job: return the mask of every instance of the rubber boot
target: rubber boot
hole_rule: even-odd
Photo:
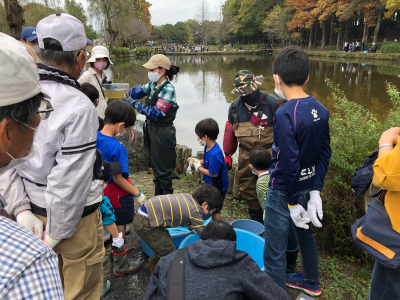
[[[150,280],[152,276],[155,268],[159,260],[155,261],[153,261],[149,260],[150,277]]]
[[[155,185],[155,192],[154,196],[163,195],[163,190],[160,185]]]
[[[108,280],[105,282],[103,282],[103,289],[101,295],[102,298],[109,290],[110,288],[110,281]]]
[[[259,222],[262,224],[264,224],[263,219],[263,210],[261,209],[257,210],[253,210],[249,209],[249,214],[252,220]]]
[[[112,253],[114,257],[114,275],[116,276],[120,276],[138,271],[140,268],[140,263],[136,261],[130,262],[128,259],[127,255],[128,251],[128,247],[124,245],[122,245],[122,246],[118,248],[113,246],[112,249]]]
[[[287,250],[286,253],[286,258],[287,264],[286,269],[286,273],[291,275],[295,275],[296,273],[296,265],[298,253],[298,248],[295,250],[291,251]]]

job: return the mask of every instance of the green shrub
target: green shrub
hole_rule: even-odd
[[[392,43],[394,44],[389,44],[382,47],[381,49],[381,53],[400,53],[400,43]]]
[[[142,55],[149,55],[150,51],[151,50],[147,47],[136,47],[136,51],[140,51],[138,52]]]
[[[122,56],[129,56],[129,48],[121,47],[113,47],[113,55],[117,56],[115,57]]]
[[[377,42],[377,44],[378,50],[382,48],[382,47],[386,45],[396,44],[398,43],[393,41],[390,41],[386,42]],[[371,42],[372,43],[367,43],[365,46],[365,50],[367,50],[371,48],[373,43]]]
[[[351,234],[351,225],[364,214],[364,198],[355,199],[355,195],[350,186],[351,179],[357,167],[363,164],[366,157],[377,148],[379,139],[383,131],[400,123],[400,94],[395,87],[390,84],[387,85],[387,91],[393,105],[393,109],[387,111],[385,122],[379,122],[369,111],[358,104],[349,101],[341,90],[328,79],[324,79],[332,92],[335,103],[335,111],[330,117],[330,124],[332,156],[323,192],[324,206],[324,227],[316,229],[316,237],[322,247],[328,250],[338,253],[366,259],[366,255],[353,241]]]

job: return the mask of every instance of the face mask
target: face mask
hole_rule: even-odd
[[[201,146],[205,147],[206,146],[206,142],[201,140],[198,141]]]
[[[125,135],[126,131],[125,133],[125,129],[124,131],[121,135],[119,132],[119,128],[118,131],[118,132],[115,137],[123,137],[121,136]]]
[[[277,89],[276,85],[274,91],[278,96],[279,97],[283,99],[287,99],[286,98],[282,91]],[[278,76],[277,78],[279,87],[280,87],[280,81]]]
[[[252,169],[252,173],[257,176],[259,175],[253,170]]]
[[[158,74],[158,72],[148,72],[148,77],[150,81],[154,82],[158,82],[158,81],[161,77],[163,75]]]
[[[0,168],[0,174],[1,174],[13,168],[19,164],[20,164],[32,158],[33,158],[34,154],[33,146],[31,144],[31,146],[29,149],[27,154],[23,157],[16,159],[11,155],[7,152],[6,153],[11,159],[11,160],[7,166]]]
[[[105,70],[107,66],[107,62],[101,61],[96,61],[94,64],[95,68],[98,70]]]
[[[252,94],[244,96],[241,97],[242,100],[248,105],[252,107],[256,107],[258,105],[259,101],[259,90],[257,90],[252,93]]]
[[[39,46],[37,45],[33,45],[35,46],[30,46],[33,48],[37,55],[39,55],[39,54],[41,50]]]

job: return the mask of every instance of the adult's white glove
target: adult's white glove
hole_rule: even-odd
[[[146,201],[146,197],[139,189],[140,194],[138,196],[134,196],[134,197],[139,205],[140,206],[142,206]]]
[[[113,238],[113,241],[112,246],[119,248],[120,247],[124,244],[124,239],[122,237],[122,232],[120,232],[118,237],[117,238]]]
[[[53,248],[62,240],[60,239],[55,239],[48,235],[45,234],[47,233],[43,233],[43,239],[42,237],[43,242],[51,248]]]
[[[322,227],[322,225],[319,219],[322,220],[323,217],[322,200],[320,196],[320,191],[312,191],[308,194],[310,194],[310,200],[308,201],[308,205],[307,212],[311,221],[315,227]]]
[[[42,239],[44,226],[43,222],[39,219],[29,210],[25,210],[21,212],[16,216],[17,222],[19,224],[26,228],[27,230],[32,232],[40,239]]]
[[[307,223],[311,222],[310,221],[310,219],[307,213],[302,205],[299,204],[293,207],[289,207],[290,215],[295,225],[296,226],[300,228],[309,229],[309,225]]]

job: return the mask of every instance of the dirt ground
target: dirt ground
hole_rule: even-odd
[[[371,266],[366,268],[362,266],[350,257],[339,258],[334,255],[326,253],[319,248],[319,254],[322,295],[314,298],[323,300],[328,299],[336,300],[347,299],[365,299],[368,292],[369,284],[371,276]],[[125,237],[126,243],[129,248],[129,255],[130,259],[141,261],[141,268],[137,273],[116,277],[111,273],[109,279],[111,283],[110,291],[101,299],[108,300],[114,299],[123,300],[143,300],[149,281],[150,272],[148,262],[148,257],[143,251],[138,237],[130,225],[131,229],[131,233]],[[221,212],[223,220],[229,223],[237,219],[249,218],[245,201],[235,200],[227,195],[222,212]],[[131,182],[148,197],[154,195],[154,187],[151,175],[147,172],[130,173]],[[174,193],[180,193],[182,192],[193,193],[199,185],[195,183],[189,177],[181,176],[181,179],[177,179],[173,181]],[[300,291],[291,288],[287,288],[288,293],[292,299],[296,299],[300,295]],[[299,273],[302,269],[300,255],[299,255],[297,267]]]

